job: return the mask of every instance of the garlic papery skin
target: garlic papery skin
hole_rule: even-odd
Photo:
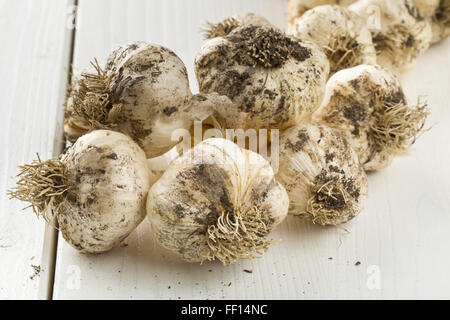
[[[111,53],[103,69],[97,62],[94,64],[95,72],[84,72],[79,76],[69,97],[70,106],[75,122],[82,121],[89,123],[90,129],[109,129],[125,133],[134,139],[144,150],[148,158],[156,157],[171,149],[177,142],[171,139],[172,131],[178,128],[189,128],[192,122],[185,112],[186,104],[192,96],[189,87],[187,72],[184,64],[173,51],[162,46],[140,42],[135,42],[130,44],[122,46]]]
[[[65,138],[70,142],[72,143],[76,141],[79,137],[88,132],[89,132],[90,128],[89,129],[89,124],[79,120],[75,119],[70,116],[66,116],[64,120],[63,129]]]
[[[289,214],[299,216],[320,225],[337,225],[347,222],[360,213],[367,197],[368,187],[367,176],[359,162],[356,154],[340,131],[323,125],[309,124],[302,124],[288,129],[280,135],[280,165],[276,178],[285,188],[288,193],[290,202]]]
[[[318,6],[330,4],[334,4],[339,5],[344,7],[350,5],[357,0],[289,0],[288,19],[286,30],[287,33],[291,33],[295,31],[295,20],[302,15],[308,10]]]
[[[367,21],[372,21],[368,26],[372,34],[372,41],[375,47],[377,54],[377,63],[385,68],[398,75],[406,72],[414,66],[418,58],[427,50],[431,43],[432,37],[432,31],[430,23],[422,17],[418,9],[411,0],[360,0],[350,6],[349,9],[355,12]]]
[[[57,226],[66,241],[73,247],[83,253],[99,253],[107,251],[116,246],[129,235],[146,216],[145,203],[150,184],[150,177],[145,152],[130,138],[122,133],[106,130],[96,130],[82,136],[61,157],[44,161],[38,160],[29,165],[22,166],[16,188],[10,192],[11,196],[23,201],[30,202],[36,214],[42,216],[51,224]]]
[[[148,217],[151,222],[155,237],[162,246],[176,253],[188,262],[202,262],[206,260],[219,260],[225,264],[233,263],[239,259],[256,257],[266,250],[271,241],[268,237],[269,232],[286,217],[289,201],[285,190],[275,179],[273,170],[268,161],[256,153],[243,149],[226,139],[214,138],[205,140],[173,161],[163,175],[150,189],[147,200]]]
[[[389,165],[395,156],[404,152],[414,143],[422,130],[428,114],[427,104],[421,101],[414,107],[409,106],[398,78],[391,73],[379,66],[362,65],[353,68],[342,70],[330,78],[327,84],[325,96],[321,106],[313,115],[313,120],[341,130],[345,135],[357,154],[361,163],[367,171],[382,169]]]
[[[321,47],[327,55],[330,63],[330,75],[340,70],[362,64],[376,64],[376,52],[372,40],[371,33],[366,27],[366,21],[353,12],[344,7],[337,5],[323,5],[307,11],[299,18],[295,20],[294,27],[289,34],[304,41],[310,41],[315,43]]]
[[[433,38],[431,42],[436,43],[450,36],[450,0],[441,0],[438,7],[433,15],[430,19],[433,33]]]
[[[233,112],[239,123],[234,124],[230,123],[230,128],[255,129],[283,129],[296,124],[310,115],[319,105],[322,98],[326,81],[329,71],[329,63],[324,53],[315,44],[303,42],[297,39],[289,37],[277,30],[266,26],[257,26],[251,25],[236,28],[225,37],[217,37],[210,40],[200,49],[195,60],[195,70],[201,93],[216,93],[227,96],[235,105],[234,109],[227,111],[229,117]],[[243,123],[245,127],[239,127]]]
[[[216,23],[207,22],[206,28],[201,29],[206,39],[211,39],[217,37],[222,37],[228,35],[232,31],[238,27],[248,25],[263,26],[267,26],[277,28],[265,18],[259,15],[252,13],[241,13],[225,19],[220,22]]]

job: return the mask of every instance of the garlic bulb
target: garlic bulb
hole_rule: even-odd
[[[289,214],[300,216],[320,225],[337,225],[347,222],[362,211],[364,202],[367,197],[368,185],[366,174],[360,165],[357,156],[345,138],[339,131],[323,125],[303,124],[288,129],[280,135],[280,166],[276,178],[286,189],[290,199]]]
[[[176,253],[188,262],[198,262],[217,259],[226,264],[242,258],[252,258],[266,250],[271,241],[267,237],[271,230],[286,217],[289,202],[285,189],[274,179],[274,173],[269,163],[257,153],[242,149],[227,139],[214,138],[206,140],[173,161],[163,175],[150,189],[147,200],[147,211],[157,240],[166,248]]]
[[[207,22],[207,26],[202,30],[204,34],[206,39],[211,39],[217,37],[222,37],[227,35],[237,27],[246,25],[267,26],[277,28],[265,18],[256,14],[252,13],[241,13],[225,19],[220,22],[216,23]]]
[[[428,113],[427,104],[421,101],[416,107],[409,107],[399,81],[395,76],[379,66],[362,65],[353,68],[340,71],[330,78],[327,84],[325,96],[321,106],[313,116],[314,120],[339,129],[343,132],[358,155],[360,163],[364,166],[365,170],[378,170],[388,166],[394,157],[408,149],[415,141],[422,129]]]
[[[307,11],[299,18],[295,20],[293,30],[289,33],[293,36],[305,41],[311,41],[322,47],[326,53],[330,63],[330,75],[340,70],[362,64],[376,64],[376,54],[374,45],[373,45],[370,31],[366,27],[366,22],[355,13],[342,6],[334,5],[323,5]]]
[[[445,39],[450,36],[450,0],[440,0],[439,5],[434,14],[430,19],[433,32],[433,37],[432,42],[435,43]]]
[[[96,73],[84,72],[76,82],[69,98],[70,110],[73,110],[71,116],[75,123],[88,123],[91,130],[96,129],[112,129],[126,134],[133,138],[143,149],[149,158],[160,155],[167,151],[177,143],[171,139],[172,131],[178,128],[189,128],[192,123],[184,109],[191,96],[186,68],[182,61],[170,50],[161,46],[140,42],[136,42],[121,47],[111,53],[103,70],[98,63],[94,64]]]
[[[287,33],[291,33],[295,31],[295,25],[294,20],[303,15],[303,13],[310,9],[318,6],[330,4],[334,4],[342,6],[347,6],[351,4],[357,0],[289,0],[288,18],[288,22],[286,30]]]
[[[105,130],[97,130],[80,137],[70,149],[61,157],[43,161],[39,159],[31,164],[22,166],[16,188],[10,191],[10,196],[20,200],[30,202],[36,214],[43,216],[51,225],[57,222],[64,239],[73,247],[83,253],[99,253],[109,250],[117,245],[130,234],[145,217],[146,213],[145,206],[146,196],[150,187],[149,183],[150,177],[145,154],[139,146],[127,136],[117,132]]]
[[[360,0],[350,6],[349,9],[357,13],[366,20],[373,18],[374,12],[371,8],[377,8],[379,15],[375,14],[375,20],[381,20],[368,27],[372,33],[372,40],[377,52],[377,63],[389,70],[397,74],[403,73],[412,68],[420,55],[424,53],[431,43],[432,35],[432,30],[429,22],[424,19],[420,14],[417,8],[411,0]]]
[[[320,103],[329,71],[329,64],[325,55],[316,45],[292,38],[271,27],[250,25],[238,27],[226,36],[209,40],[199,51],[195,60],[195,70],[201,93],[207,93],[216,92],[220,95],[225,95],[235,104],[235,108],[227,111],[228,116],[234,114],[234,118],[240,119],[238,124],[229,123],[230,128],[254,129],[265,128],[283,129],[298,123],[306,117],[310,116]],[[242,123],[245,127],[239,127]]]

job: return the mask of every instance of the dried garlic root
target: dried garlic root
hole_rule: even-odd
[[[247,25],[265,26],[277,28],[265,18],[261,16],[257,15],[253,13],[243,13],[241,14],[237,14],[231,17],[225,19],[220,22],[216,23],[207,22],[206,27],[202,29],[202,31],[206,39],[211,39],[217,37],[223,37],[227,35],[232,31],[238,27]]]

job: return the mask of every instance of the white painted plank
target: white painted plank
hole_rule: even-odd
[[[448,72],[442,72],[450,62],[450,41],[432,47],[421,59],[417,67],[403,79],[408,96],[414,100],[419,93],[429,93],[433,113],[430,123],[437,122],[431,131],[424,134],[408,157],[398,158],[388,169],[370,176],[370,193],[367,207],[359,217],[342,228],[321,228],[291,217],[273,234],[280,239],[262,259],[242,261],[224,268],[220,263],[186,264],[158,246],[152,238],[147,220],[126,241],[127,245],[98,256],[80,255],[61,240],[58,244],[58,254],[54,293],[55,299],[142,299],[146,298],[165,299],[243,299],[382,298],[450,298],[450,285],[447,271],[450,267],[449,247],[450,243],[450,171],[444,160],[449,158],[448,139],[450,132],[450,110],[447,106],[449,76]],[[286,1],[273,0],[261,1],[120,1],[82,1],[80,3],[80,20],[75,49],[75,67],[82,68],[95,56],[103,59],[117,45],[134,40],[143,40],[169,46],[186,62],[194,92],[196,87],[192,64],[196,52],[203,42],[198,31],[206,20],[215,21],[238,12],[253,11],[264,15],[282,28],[287,6]],[[381,282],[378,289],[376,279],[378,273]]]
[[[31,209],[20,210],[27,205],[7,198],[6,190],[14,185],[18,165],[35,159],[37,151],[44,159],[60,152],[59,148],[62,144],[62,106],[65,90],[70,43],[70,30],[66,29],[67,13],[71,1],[50,0],[36,1],[0,1],[0,44],[0,68],[1,72],[0,85],[1,108],[0,127],[0,212],[0,299],[25,299],[46,298],[51,268],[47,265],[52,253],[48,250],[52,240],[50,228],[44,236],[45,226],[43,220],[37,220]],[[33,266],[40,267],[41,272],[36,275]]]
[[[200,29],[208,21],[217,22],[238,12],[254,12],[263,15],[280,28],[284,28],[287,9],[287,0],[234,0],[230,1],[204,0],[163,0],[134,0],[130,1],[112,0],[104,0],[90,1],[80,0],[78,11],[79,23],[75,49],[74,64],[78,69],[87,66],[94,57],[105,59],[111,51],[120,45],[133,41],[145,41],[166,46],[172,49],[186,64],[192,89],[194,93],[198,91],[193,66],[195,54],[204,42]]]

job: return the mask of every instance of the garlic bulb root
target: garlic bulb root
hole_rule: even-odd
[[[360,47],[357,41],[353,37],[346,35],[337,38],[333,38],[330,42],[328,46],[324,47],[324,49],[331,63],[330,74],[333,74],[339,70],[355,66],[362,63],[361,56],[364,49]]]
[[[367,195],[368,184],[366,174],[360,165],[356,154],[340,131],[323,125],[311,124],[304,124],[289,128],[280,135],[280,167],[276,176],[278,181],[286,188],[290,201],[289,214],[300,216],[315,223],[322,225],[337,225],[347,222],[360,213]]]
[[[206,27],[202,28],[205,39],[211,39],[217,37],[222,37],[227,35],[239,26],[250,25],[262,26],[264,25],[269,26],[275,28],[275,26],[269,22],[265,17],[260,16],[253,13],[244,13],[232,16],[225,19],[220,22],[216,23],[207,22]]]
[[[113,79],[116,75],[116,73],[108,73],[102,69],[97,60],[96,59],[91,63],[96,72],[94,73],[83,71],[80,78],[77,83],[77,89],[73,92],[72,99],[72,108],[75,115],[75,123],[77,118],[79,118],[88,122],[90,127],[97,129],[101,129],[112,128],[116,126],[117,116],[119,110],[120,112],[121,104],[112,106],[113,94],[109,89]]]
[[[208,260],[218,260],[226,264],[232,263],[239,259],[256,257],[265,252],[272,241],[267,238],[270,231],[286,217],[289,201],[285,190],[274,178],[273,170],[268,162],[256,153],[242,149],[227,139],[214,138],[205,140],[172,162],[164,174],[150,189],[147,201],[147,211],[157,240],[166,248],[178,254],[185,260],[191,262],[202,262]]]
[[[420,134],[423,130],[426,119],[429,114],[427,102],[419,97],[418,102],[413,108],[402,102],[394,103],[387,101],[384,108],[374,113],[375,119],[371,127],[371,135],[375,143],[379,149],[384,149],[386,153],[393,154],[398,154],[403,152],[410,148],[415,142]]]
[[[273,240],[265,238],[269,232],[262,216],[257,207],[253,207],[249,211],[245,212],[236,211],[230,214],[230,213],[223,211],[218,218],[216,224],[210,225],[207,230],[208,237],[207,244],[210,250],[205,258],[210,261],[216,259],[225,263],[231,263],[242,258],[252,258],[259,255],[266,251]]]
[[[330,73],[332,74],[342,69],[352,67],[361,64],[376,64],[376,54],[374,45],[373,45],[370,31],[367,29],[365,21],[355,13],[342,6],[336,5],[322,5],[309,10],[294,22],[295,27],[290,34],[304,41],[311,41],[321,46],[326,53],[330,63]]]
[[[349,214],[349,203],[353,202],[352,198],[359,197],[358,191],[353,188],[352,180],[342,180],[338,178],[334,178],[326,177],[325,172],[323,177],[319,175],[315,179],[312,185],[312,195],[307,204],[307,211],[311,218],[312,222],[322,225],[337,225],[348,221],[354,217],[357,212],[353,212]]]
[[[33,211],[37,216],[41,216],[50,224],[55,227],[55,219],[63,208],[64,197],[71,188],[67,178],[67,167],[60,159],[55,158],[44,161],[43,162],[37,154],[37,159],[30,164],[19,166],[20,171],[17,176],[19,178],[16,183],[16,187],[8,191],[9,198],[15,198],[22,201],[29,202]]]

